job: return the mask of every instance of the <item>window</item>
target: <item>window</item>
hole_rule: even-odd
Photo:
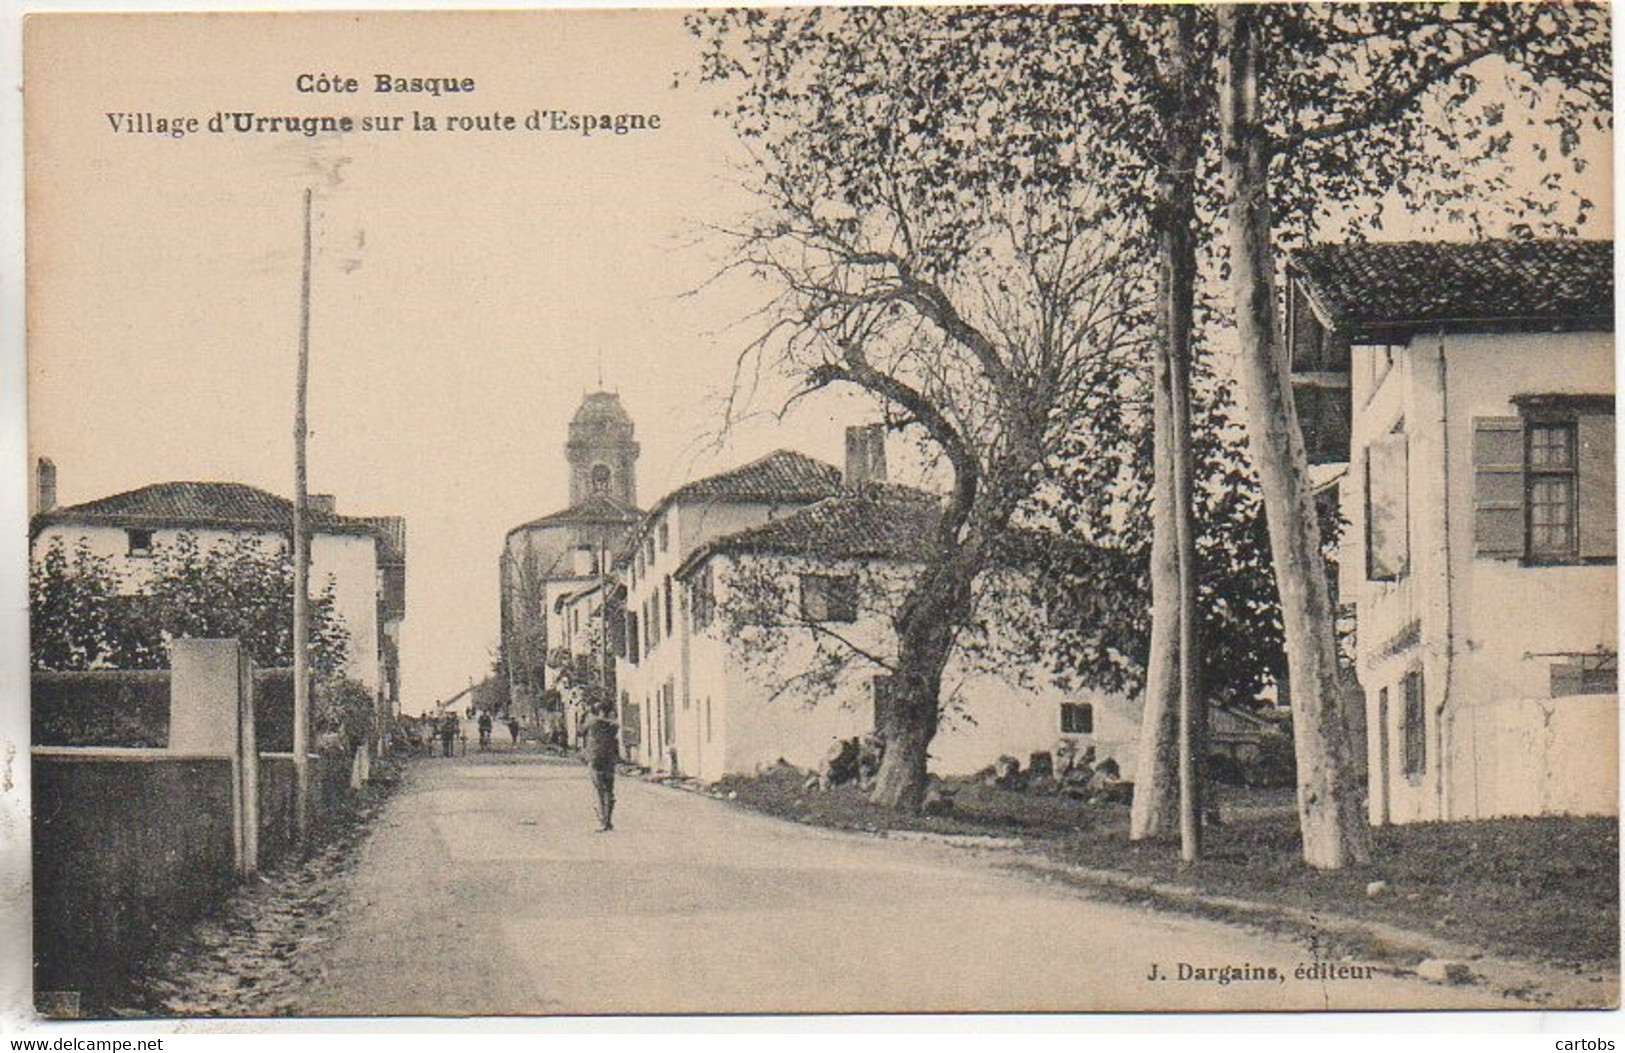
[[[804,620],[815,622],[855,622],[857,617],[857,580],[855,575],[831,575],[805,574],[800,577],[801,595],[801,615]]]
[[[641,740],[642,717],[640,704],[630,701],[628,692],[621,692],[622,724],[623,731],[622,744],[628,750],[638,748]]]
[[[669,575],[664,578],[664,623],[666,636],[670,636],[673,632],[674,615],[673,610],[673,583]]]
[[[1409,778],[1419,778],[1426,770],[1426,718],[1422,674],[1419,669],[1406,674],[1402,682],[1403,704],[1401,736],[1402,764],[1403,773]]]
[[[136,529],[131,529],[127,531],[128,545],[128,555],[134,557],[151,557],[153,553],[153,534],[152,530]]]
[[[663,518],[658,527],[658,547],[661,552],[667,551],[669,546],[669,521]]]
[[[1575,426],[1570,423],[1532,423],[1527,430],[1527,464],[1528,554],[1532,561],[1569,561],[1578,557],[1578,535],[1575,511],[1576,487]]]
[[[690,608],[692,623],[695,630],[704,630],[710,623],[714,614],[714,586],[711,566],[708,562],[693,578],[689,584],[690,596]]]
[[[638,614],[628,611],[625,616],[626,623],[627,658],[630,664],[635,665],[639,663],[641,654]]]
[[[1614,561],[1616,552],[1613,407],[1611,397],[1569,396],[1534,396],[1517,399],[1522,416],[1474,419],[1474,553],[1483,557],[1523,560],[1532,564]]]
[[[1061,733],[1068,734],[1088,735],[1093,733],[1093,718],[1092,705],[1087,703],[1062,703],[1061,708]]]
[[[596,494],[608,494],[612,478],[612,471],[608,465],[598,464],[591,469],[591,491]]]
[[[1371,443],[1366,451],[1365,496],[1365,548],[1367,581],[1396,581],[1404,577],[1409,568],[1408,441],[1403,426]]]

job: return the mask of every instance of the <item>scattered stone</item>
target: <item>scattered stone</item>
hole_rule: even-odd
[[[1416,967],[1416,973],[1420,978],[1436,983],[1454,985],[1470,984],[1476,979],[1471,969],[1463,962],[1440,959],[1426,959]]]
[[[1368,883],[1365,889],[1365,893],[1368,898],[1377,898],[1383,895],[1387,892],[1389,887],[1386,881],[1377,880]]]
[[[1003,755],[996,760],[994,767],[995,776],[994,784],[997,788],[1019,792],[1025,790],[1028,781],[1026,775],[1022,772],[1019,760],[1013,756]]]

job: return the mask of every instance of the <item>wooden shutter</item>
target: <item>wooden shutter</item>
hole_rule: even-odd
[[[1524,454],[1524,433],[1522,419],[1517,417],[1474,418],[1473,455],[1474,479],[1474,535],[1476,556],[1520,559],[1525,553],[1523,458]]]
[[[1408,445],[1405,433],[1386,434],[1370,445],[1367,455],[1367,555],[1369,580],[1397,580],[1408,570]]]
[[[1615,420],[1613,414],[1583,413],[1578,420],[1578,506],[1579,554],[1582,559],[1612,559],[1616,557],[1615,464]]]

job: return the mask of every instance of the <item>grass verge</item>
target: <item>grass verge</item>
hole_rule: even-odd
[[[730,778],[717,788],[747,808],[822,827],[873,832],[901,830],[941,834],[1021,838],[1024,849],[1050,861],[1112,872],[1204,895],[1229,897],[1401,928],[1518,959],[1586,967],[1619,965],[1619,825],[1614,819],[1557,817],[1418,824],[1374,829],[1372,862],[1340,872],[1314,871],[1301,862],[1301,841],[1289,793],[1219,790],[1224,823],[1207,831],[1206,858],[1188,866],[1180,863],[1177,843],[1128,841],[1128,809],[1124,805],[1078,801],[1056,794],[1014,793],[967,780],[944,780],[954,792],[954,811],[942,816],[901,815],[873,805],[852,786],[824,792],[803,789],[804,773],[782,766],[751,778]],[[1369,883],[1386,883],[1379,895],[1368,895]]]

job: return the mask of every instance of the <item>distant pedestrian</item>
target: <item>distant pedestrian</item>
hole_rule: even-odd
[[[597,797],[596,806],[600,824],[600,833],[613,830],[612,817],[614,805],[614,786],[615,766],[619,755],[618,724],[605,713],[594,712],[583,725],[584,756]]]
[[[513,744],[517,746],[519,742],[521,728],[520,723],[517,719],[510,717],[507,721],[507,727],[510,732]]]
[[[490,749],[493,725],[493,721],[489,712],[481,712],[478,719],[479,747],[482,752]]]
[[[453,757],[453,742],[458,733],[457,716],[449,712],[441,719],[439,727],[439,734],[442,744],[442,757]]]

